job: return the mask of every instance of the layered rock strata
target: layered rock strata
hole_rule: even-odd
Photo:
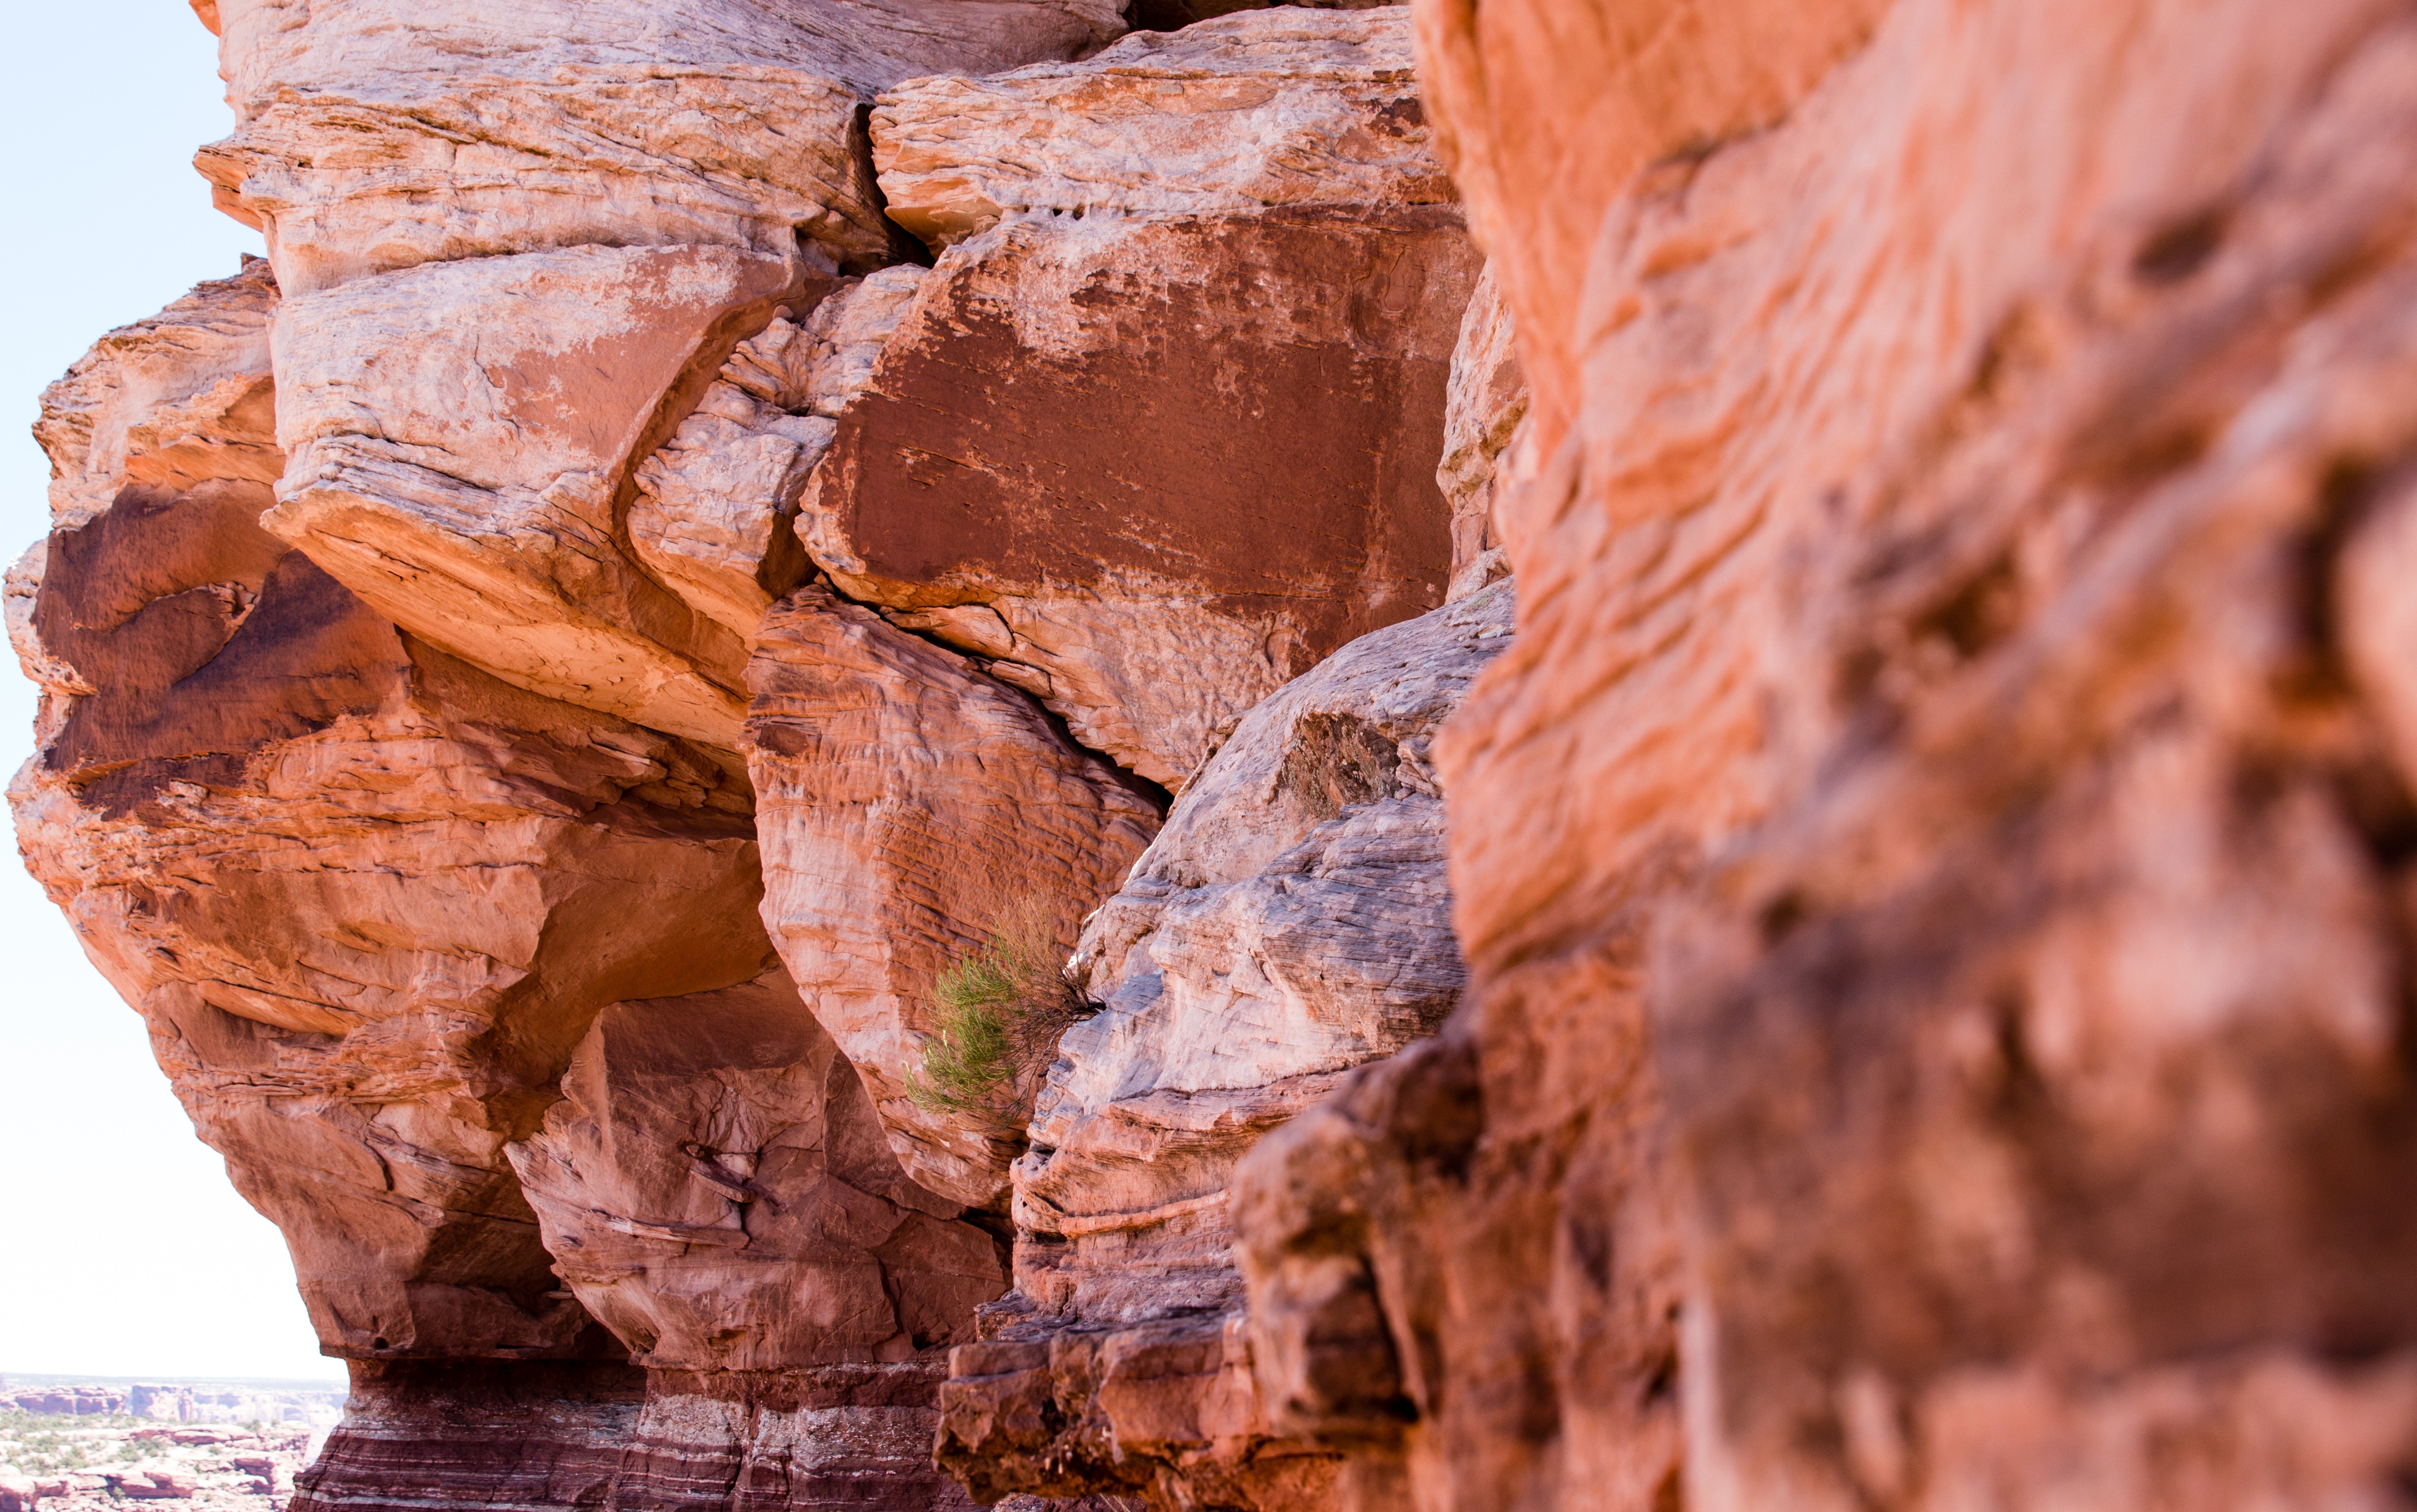
[[[354,1366],[350,1415],[298,1493],[310,1506],[962,1504],[931,1456],[948,1356],[1010,1281],[1025,1114],[1050,1068],[1023,1067],[1005,1115],[940,1109],[907,1096],[935,1018],[934,981],[1014,911],[1047,918],[1064,948],[1145,852],[1165,809],[1248,707],[1351,639],[1439,603],[1453,563],[1437,463],[1452,354],[1476,269],[1408,83],[1406,13],[1254,15],[1106,53],[1115,15],[1056,3],[804,8],[395,13],[212,6],[238,130],[200,159],[223,207],[263,229],[271,257],[105,341],[45,399],[56,530],[8,574],[11,641],[45,693],[39,751],[12,791],[26,855],[114,983],[149,1019],[160,1062],[244,1194],[284,1229],[323,1346]],[[1424,1032],[1456,989],[1424,742],[1467,674],[1466,616],[1391,655],[1392,759],[1251,728],[1193,813],[1229,807],[1226,833],[1166,862],[1216,868],[1296,975],[1332,950],[1339,974],[1202,1096],[1230,1103],[1160,1207],[1165,1251],[1122,1304],[1033,1285],[1072,1349],[1088,1321],[1163,1325],[1239,1294],[1213,1224],[1184,1220],[1244,1144],[1343,1066]],[[1203,1456],[1193,1388],[1177,1370],[1160,1459],[1232,1494],[1320,1496],[1340,1462],[1260,1431],[1235,1329],[1216,1312],[1212,1354],[1244,1400],[1239,1450]],[[1302,830],[1300,884],[1356,907],[1396,868],[1396,981],[1304,916],[1288,927],[1242,831]],[[1041,176],[1084,187],[1056,228],[1021,208],[988,228],[914,214],[948,168],[999,189],[1015,137],[1076,122]],[[1053,1096],[1054,1199],[1135,1173],[1078,1126],[1131,1116],[1104,1084]],[[900,211],[942,254],[927,272],[882,206],[860,111],[879,90]],[[1268,739],[1339,809],[1309,818],[1249,787]],[[962,84],[990,100],[952,146],[922,141]],[[940,456],[991,469],[1007,490],[980,499],[925,475]],[[1340,1017],[1288,1051],[1280,1042],[1315,1001]],[[1188,136],[1203,152],[1176,176],[1142,166]]]
[[[611,999],[754,975],[768,950],[749,912],[757,894],[747,792],[712,760],[675,739],[519,692],[397,631],[252,521],[270,501],[266,484],[239,476],[123,487],[107,509],[53,532],[20,640],[27,671],[46,675],[45,747],[10,791],[26,859],[114,986],[149,1017],[160,1060],[242,1190],[285,1229],[322,1340],[344,1356],[579,1354],[601,1346],[585,1313],[560,1297],[501,1148],[543,1105],[588,1017]],[[193,299],[222,322],[264,316],[257,277],[203,289]],[[220,354],[202,349],[187,384],[164,381],[157,349],[135,375],[167,393],[212,383]],[[68,381],[74,398],[132,386],[101,363]],[[633,908],[663,917],[677,942],[618,929]],[[231,431],[247,460],[269,438]]]
[[[1253,8],[1220,0],[719,0],[408,8],[219,0],[235,134],[201,164],[271,258],[102,341],[46,399],[55,529],[8,575],[10,636],[46,701],[14,800],[22,841],[244,1193],[284,1228],[322,1342],[355,1368],[354,1411],[300,1493],[313,1506],[926,1506],[1066,1497],[1194,1508],[2391,1506],[2417,1463],[2409,894],[2417,772],[2408,649],[2415,32],[2382,0],[1847,0]],[[1036,916],[1072,959],[1072,1026],[978,1104],[911,1095],[963,969],[1009,917]]]
[[[744,639],[648,574],[628,537],[632,472],[693,408],[723,357],[784,307],[802,314],[839,274],[887,262],[891,239],[864,156],[859,110],[873,89],[935,69],[996,68],[1092,50],[1122,28],[1111,8],[1049,0],[927,0],[908,8],[701,3],[676,19],[631,5],[362,8],[304,13],[278,0],[213,0],[236,132],[200,158],[226,207],[262,229],[289,301],[279,319],[275,359],[287,471],[267,524],[391,620],[514,685],[734,750],[744,716]]]
[[[232,353],[264,360],[276,287],[259,264],[102,343],[53,394],[43,434],[58,449],[62,527],[12,575],[11,627],[25,669],[45,683],[44,748],[11,789],[25,855],[114,985],[149,1018],[160,1060],[244,1195],[283,1228],[324,1348],[357,1363],[353,1412],[304,1491],[314,1504],[382,1507],[436,1498],[544,1506],[607,1494],[628,1504],[936,1504],[958,1495],[928,1459],[944,1351],[1007,1280],[1004,1246],[903,1173],[859,1079],[781,972],[762,922],[751,791],[725,755],[509,687],[393,627],[254,521],[273,502],[257,459],[276,456],[267,401],[208,408],[231,476],[192,477],[193,456],[129,483],[216,392],[266,395],[266,370],[222,374]],[[1063,743],[1020,692],[993,687],[1043,739]],[[1156,809],[1102,778],[1141,833]],[[98,513],[84,502],[113,479],[122,485]]]

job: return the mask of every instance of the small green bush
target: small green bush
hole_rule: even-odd
[[[934,983],[935,1031],[922,1043],[920,1066],[906,1079],[909,1098],[928,1111],[1009,1118],[1016,1109],[1026,1075],[1045,1066],[1064,1030],[1089,1007],[1066,974],[1064,957],[1041,910],[1027,904],[992,930],[988,945],[940,972]]]

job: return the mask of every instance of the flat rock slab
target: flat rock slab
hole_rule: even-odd
[[[986,657],[1066,718],[1079,739],[1149,779],[1176,788],[1199,765],[1217,728],[1356,635],[1440,604],[1452,560],[1447,512],[1436,482],[1450,360],[1478,263],[1449,206],[1367,219],[1314,208],[1209,218],[1009,221],[949,251],[886,347],[868,388],[847,409],[805,499],[798,528],[812,555],[851,597],[910,612],[904,622]]]

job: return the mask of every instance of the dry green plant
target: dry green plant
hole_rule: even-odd
[[[1091,1009],[1067,973],[1066,959],[1045,910],[1035,901],[1013,908],[991,930],[988,943],[938,973],[933,988],[935,1031],[922,1043],[920,1065],[906,1079],[909,1098],[927,1111],[1008,1117],[1014,1111],[1028,1074],[1044,1068],[1065,1029]]]

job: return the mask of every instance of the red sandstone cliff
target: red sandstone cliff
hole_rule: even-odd
[[[1064,0],[601,0],[505,6],[213,0],[236,129],[197,165],[271,255],[102,341],[43,398],[54,529],[8,577],[9,635],[43,698],[38,753],[10,788],[23,846],[245,1196],[283,1228],[322,1345],[354,1368],[353,1407],[299,1497],[310,1508],[1147,1504],[1163,1508],[2392,1507],[2417,1476],[2417,1146],[2409,859],[2417,825],[2410,162],[2417,159],[2417,28],[2377,0],[1898,0],[1254,6]],[[987,1101],[930,1094],[952,976],[1019,926],[1071,963],[1040,1045]]]

